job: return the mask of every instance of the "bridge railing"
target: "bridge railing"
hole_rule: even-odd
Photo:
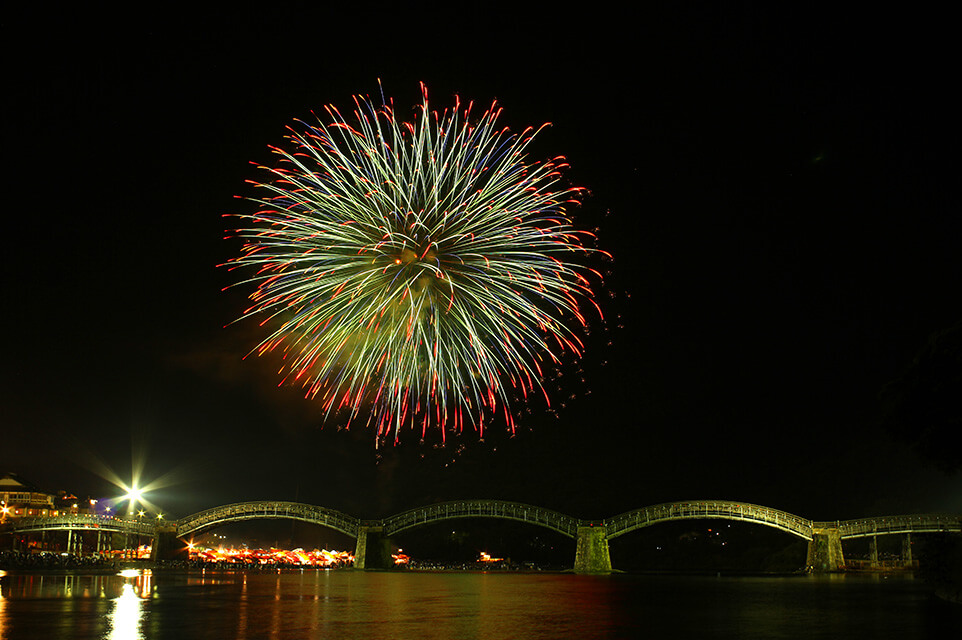
[[[913,515],[879,517],[841,521],[837,523],[842,539],[884,534],[940,532],[962,532],[962,516],[946,514],[913,514]]]
[[[406,511],[387,518],[382,521],[386,534],[391,535],[416,526],[452,518],[493,517],[530,523],[548,528],[572,538],[576,537],[580,520],[555,511],[522,503],[491,500],[475,500],[473,501],[457,501],[438,503]]]
[[[0,532],[9,531],[25,532],[50,530],[85,529],[128,533],[140,535],[154,535],[154,523],[150,521],[117,518],[113,516],[89,515],[62,515],[60,516],[44,516],[9,519],[4,523],[0,525]]]
[[[620,514],[596,523],[604,522],[608,539],[660,522],[685,519],[715,518],[753,522],[775,527],[811,541],[814,529],[838,529],[841,539],[883,534],[939,532],[962,532],[962,514],[921,514],[826,522],[814,522],[790,513],[750,503],[718,500],[700,500],[657,504]],[[451,518],[494,517],[536,524],[575,538],[579,526],[589,522],[548,509],[522,503],[493,500],[469,500],[438,503],[409,510],[384,519],[370,522],[383,526],[387,536],[416,526]],[[233,521],[261,518],[288,518],[326,526],[356,538],[360,523],[358,519],[333,509],[301,503],[276,501],[255,501],[218,506],[168,524],[177,526],[178,537]],[[85,515],[63,515],[47,517],[7,518],[0,526],[0,532],[81,529],[93,529],[151,536],[157,523],[109,516]]]
[[[611,539],[640,528],[667,521],[687,519],[727,519],[760,523],[777,528],[809,540],[812,538],[812,521],[787,512],[748,503],[730,501],[706,500],[704,501],[688,501],[658,504],[620,514],[604,521],[608,538]]]
[[[218,506],[177,521],[177,535],[182,536],[229,522],[265,518],[271,519],[282,518],[298,520],[329,527],[348,535],[356,537],[359,523],[358,519],[333,509],[303,503],[271,501],[253,501]]]

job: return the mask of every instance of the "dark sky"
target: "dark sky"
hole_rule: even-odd
[[[903,376],[930,338],[962,321],[958,163],[959,133],[953,46],[945,16],[907,11],[896,15],[738,8],[510,13],[452,4],[435,13],[411,8],[404,16],[359,9],[206,15],[170,13],[139,19],[99,12],[24,12],[3,18],[5,197],[1,471],[14,471],[43,487],[108,497],[119,491],[98,474],[104,466],[128,479],[134,458],[143,458],[145,482],[166,475],[171,483],[149,496],[174,517],[230,501],[294,498],[373,518],[441,499],[492,497],[530,502],[584,517],[603,517],[656,502],[713,497],[759,503],[820,520],[932,510],[962,511],[962,477],[941,470],[883,427],[885,385]],[[532,402],[516,437],[467,433],[439,449],[408,437],[400,446],[375,451],[373,433],[323,423],[320,408],[293,389],[279,388],[270,361],[242,358],[260,339],[256,322],[225,327],[245,308],[244,290],[221,291],[234,277],[218,266],[237,250],[223,237],[258,174],[250,162],[266,162],[288,123],[330,103],[347,106],[355,93],[376,95],[378,78],[401,111],[418,103],[421,80],[440,109],[457,95],[484,104],[497,97],[513,130],[552,121],[533,152],[570,158],[567,179],[592,191],[575,216],[615,257],[599,296],[608,320],[594,324],[584,359],[549,382],[558,417]]]

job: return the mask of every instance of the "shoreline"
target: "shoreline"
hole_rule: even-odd
[[[351,566],[331,567],[287,565],[181,566],[167,566],[151,561],[125,561],[110,565],[70,567],[1,566],[0,570],[8,574],[80,575],[113,575],[126,570],[148,570],[154,573],[241,572],[259,573],[272,572],[338,571],[385,573],[503,574],[549,575],[574,574],[573,569],[507,569],[417,568],[358,570]],[[725,577],[801,577],[814,575],[805,571],[783,572],[694,570],[688,571],[642,570],[631,571],[614,570],[609,574],[583,574],[592,575]],[[873,576],[915,576],[911,571],[875,571],[840,572],[826,575],[850,575],[858,577]],[[945,592],[955,594],[951,597],[960,598],[959,589],[940,588]]]

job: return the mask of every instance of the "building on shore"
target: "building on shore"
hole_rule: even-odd
[[[13,473],[6,473],[0,476],[0,519],[26,517],[43,517],[59,515],[62,511],[57,505],[57,494],[50,493],[39,490],[36,486]]]

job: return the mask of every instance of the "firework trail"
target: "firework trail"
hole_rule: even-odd
[[[243,249],[228,265],[251,275],[237,284],[253,284],[252,304],[241,317],[257,316],[273,330],[254,351],[283,353],[283,381],[301,383],[308,397],[320,398],[326,416],[346,410],[348,427],[363,411],[380,440],[408,425],[422,430],[461,431],[467,422],[483,436],[484,422],[503,413],[507,426],[515,428],[508,398],[543,390],[543,366],[565,351],[581,356],[582,343],[571,326],[586,325],[578,302],[595,305],[588,277],[598,272],[571,261],[573,255],[599,252],[582,244],[588,233],[573,228],[564,207],[578,203],[582,188],[559,186],[565,158],[528,162],[526,148],[545,125],[515,135],[496,124],[502,109],[495,103],[477,118],[458,100],[442,114],[429,109],[426,89],[422,83],[422,101],[410,123],[397,120],[391,99],[376,107],[359,95],[350,121],[333,106],[326,107],[327,123],[290,125],[286,148],[270,147],[280,159],[267,182],[251,182],[262,191],[255,214],[240,215]]]

